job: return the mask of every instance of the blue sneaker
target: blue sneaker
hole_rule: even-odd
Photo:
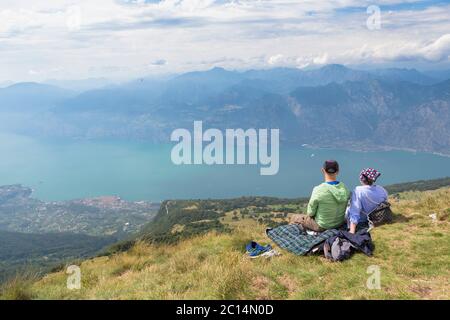
[[[268,246],[263,246],[254,241],[251,241],[246,247],[247,254],[251,257],[256,257],[262,254],[271,250],[272,248],[270,244],[266,245]]]

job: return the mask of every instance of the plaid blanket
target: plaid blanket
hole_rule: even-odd
[[[275,242],[278,246],[293,253],[297,255],[305,255],[310,251],[317,245],[323,242],[327,239],[338,234],[339,230],[335,229],[327,230],[315,236],[313,235],[308,235],[302,228],[295,224],[290,224],[286,225],[283,225],[273,229],[267,229],[266,232],[269,238]]]

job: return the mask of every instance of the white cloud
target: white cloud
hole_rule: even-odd
[[[323,65],[329,63],[329,57],[328,53],[325,53],[314,56],[285,56],[282,54],[278,54],[271,56],[267,59],[267,63],[269,66],[280,67],[293,67],[302,69],[307,67],[316,65],[317,66]]]
[[[287,62],[285,58],[282,54],[276,54],[276,55],[269,57],[268,62],[269,65],[278,65],[285,64]]]
[[[448,60],[450,23],[448,16],[450,5],[430,6],[412,9],[396,10],[394,6],[381,13],[381,30],[371,31],[366,28],[367,14],[365,8],[374,2],[367,0],[304,0],[232,0],[228,1],[200,0],[58,0],[35,1],[31,6],[29,0],[2,0],[0,4],[0,68],[7,71],[0,74],[0,80],[27,80],[30,70],[41,71],[32,78],[61,77],[79,78],[102,75],[124,77],[140,76],[149,72],[179,72],[196,69],[205,69],[216,65],[240,69],[276,66],[304,67],[329,63],[351,64],[392,61],[420,61],[437,64]],[[387,5],[405,2],[397,0],[380,0],[376,4]],[[53,72],[57,67],[63,67],[65,72]]]
[[[394,44],[385,44],[373,47],[369,47],[365,45],[360,48],[346,52],[341,56],[336,59],[350,61],[353,63],[363,63],[372,61],[377,63],[390,62],[415,61],[436,62],[444,62],[449,61],[450,51],[450,34],[446,34],[430,42],[415,42],[411,41],[407,42],[398,42]]]
[[[328,53],[324,53],[323,55],[316,57],[312,60],[314,64],[323,65],[327,63],[328,63],[329,59]]]
[[[421,49],[418,56],[422,55],[425,60],[433,61],[437,61],[448,60],[450,55],[450,33],[442,36],[437,40]]]
[[[7,9],[0,11],[0,37],[10,37],[27,30],[39,28],[43,25],[42,17],[29,10],[23,10],[15,11]]]

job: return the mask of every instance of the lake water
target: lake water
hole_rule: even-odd
[[[47,141],[12,135],[0,135],[0,185],[13,184],[21,184],[32,187],[35,191],[34,197],[44,200],[63,200],[104,195],[116,195],[128,200],[143,200],[160,201],[165,199],[206,198],[224,198],[248,195],[265,195],[285,197],[309,196],[312,187],[321,182],[320,166],[324,160],[334,158],[341,163],[341,173],[340,180],[352,187],[358,184],[358,174],[362,167],[375,167],[383,173],[378,183],[386,184],[450,176],[450,158],[431,154],[396,151],[382,152],[355,152],[339,150],[312,150],[298,146],[282,147],[280,151],[280,170],[276,176],[259,176],[259,166],[251,165],[235,165],[209,166],[203,165],[175,166],[170,159],[171,145],[156,145],[135,142],[75,141]]]

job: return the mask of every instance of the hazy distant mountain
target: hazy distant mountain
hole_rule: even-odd
[[[87,78],[89,79],[73,80],[59,80],[51,79],[44,82],[47,84],[65,89],[74,91],[79,92],[83,92],[85,91],[98,89],[114,85],[115,83],[105,78]]]
[[[4,88],[10,86],[14,84],[14,82],[10,81],[4,81],[0,82],[0,88]]]
[[[450,152],[450,81],[445,82],[430,86],[424,86],[403,82],[391,83],[378,80],[363,82],[347,82],[343,84],[331,84],[322,87],[308,88],[300,88],[292,93],[297,111],[298,127],[303,137],[307,137],[307,141],[316,145],[341,146],[349,145],[367,149],[372,149],[378,146],[386,146],[431,151]]]
[[[296,88],[300,86],[313,86],[324,85],[335,82],[340,83],[347,81],[357,81],[366,80],[374,78],[369,72],[354,70],[341,65],[333,64],[319,69],[310,70],[306,70],[287,68],[278,68],[266,70],[251,70],[244,73],[246,78],[254,80],[262,80],[266,82],[265,89],[279,93],[288,93]]]
[[[216,68],[202,72],[192,72],[162,80],[142,79],[120,85],[87,91],[74,96],[66,91],[57,91],[53,94],[39,96],[39,92],[23,91],[22,98],[12,95],[17,100],[34,97],[33,102],[53,98],[54,107],[32,118],[17,123],[16,131],[27,134],[84,138],[118,138],[141,139],[152,141],[168,141],[171,131],[180,127],[192,127],[193,120],[203,120],[206,126],[221,128],[253,127],[260,128],[281,128],[282,140],[319,145],[369,149],[389,147],[402,148],[450,153],[450,110],[450,81],[439,82],[430,76],[413,69],[388,69],[369,71],[354,70],[341,65],[329,65],[319,69],[307,70],[280,68],[239,72]],[[0,89],[0,101],[3,108],[2,94]],[[38,104],[48,106],[52,103]],[[12,104],[6,103],[10,109]]]
[[[434,84],[442,80],[449,79],[447,78],[437,78],[429,76],[414,69],[389,68],[387,69],[382,69],[374,70],[370,72],[373,75],[377,76],[381,79],[393,82],[399,81],[403,81],[426,85],[427,84]],[[450,72],[449,77],[450,79]]]
[[[450,79],[450,69],[444,69],[442,70],[437,70],[429,71],[425,72],[426,75],[434,79],[436,79],[436,81],[444,81]]]
[[[18,83],[5,88],[0,88],[0,112],[38,112],[51,109],[74,94],[73,92],[50,85],[34,83]]]

